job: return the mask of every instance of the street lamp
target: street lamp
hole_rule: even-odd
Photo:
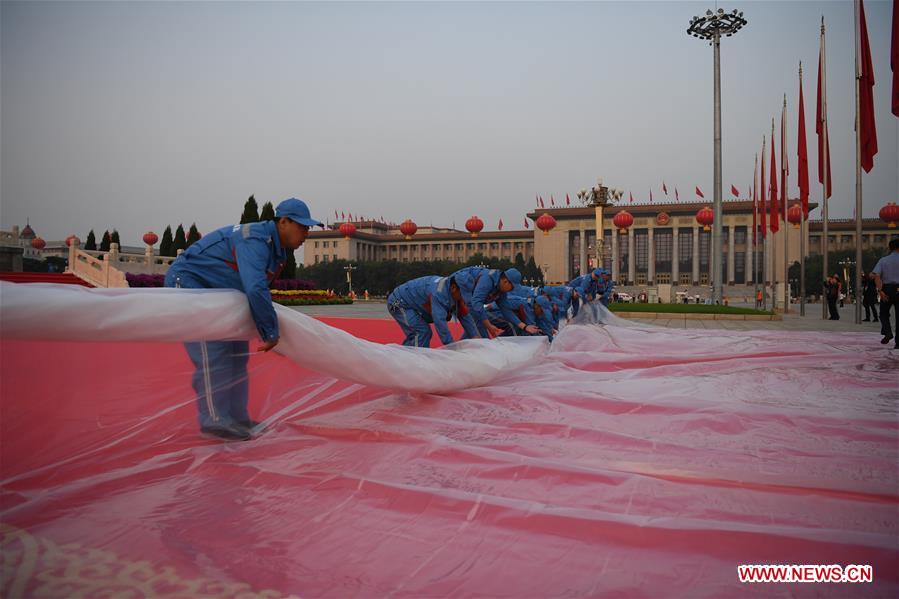
[[[844,258],[843,260],[839,261],[839,265],[841,265],[843,269],[843,280],[845,281],[846,289],[845,294],[847,298],[849,297],[851,292],[850,285],[850,280],[849,273],[856,263],[856,262],[848,258]]]
[[[722,202],[721,117],[720,66],[720,41],[722,36],[729,37],[735,34],[748,23],[743,17],[743,12],[735,9],[729,13],[720,8],[715,12],[708,10],[704,16],[693,16],[687,31],[688,35],[707,40],[714,49],[714,202],[714,216],[712,240],[712,276],[713,280],[712,297],[713,304],[722,300],[722,223],[723,213]]]
[[[577,196],[584,204],[595,208],[596,243],[595,247],[596,265],[603,268],[604,246],[603,208],[610,205],[612,201],[618,201],[623,195],[623,190],[608,187],[603,185],[603,178],[599,177],[595,186],[589,189],[582,189],[577,192]]]
[[[357,268],[353,264],[349,264],[342,268],[347,272],[348,294],[353,294],[352,281],[352,271]]]

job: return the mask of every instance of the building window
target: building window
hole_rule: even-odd
[[[679,272],[679,281],[681,285],[692,285],[692,274],[688,272],[689,273]]]
[[[738,226],[735,230],[735,245],[741,245],[746,244],[747,236],[747,227],[743,226]]]
[[[648,237],[647,230],[644,229],[640,231],[635,231],[634,239],[635,243],[636,271],[646,273],[648,265]]]
[[[337,254],[333,254],[333,259],[335,262],[338,258]]]
[[[319,263],[319,255],[315,254],[317,255],[314,255],[314,263],[317,264]]]
[[[678,257],[679,269],[682,273],[691,271],[692,267],[693,237],[692,229],[680,229],[678,237]]]
[[[315,241],[314,246],[316,248],[320,247],[319,246],[319,242],[317,241]]]
[[[655,277],[657,284],[671,284],[671,273],[656,273]]]
[[[628,256],[629,254],[628,239],[626,235],[619,235],[618,247],[619,251],[619,279],[623,281],[627,280],[628,274]]]
[[[809,244],[811,248],[819,248],[821,241],[821,237],[818,235],[810,235],[809,238]]]
[[[708,268],[710,255],[710,247],[711,231],[699,231],[699,261],[700,269]]]
[[[655,278],[657,282],[661,282],[660,273],[670,273],[672,269],[672,251],[673,235],[671,229],[655,229],[654,234],[655,268],[658,272]],[[667,282],[670,282],[670,276]]]
[[[645,272],[637,272],[636,275],[636,284],[639,285],[645,285],[647,282],[647,273]]]
[[[742,284],[746,283],[746,274],[745,270],[746,254],[745,252],[735,252],[734,257],[734,284]]]
[[[329,247],[329,241],[323,241],[323,247],[325,248]]]
[[[327,254],[323,254],[322,257],[322,262],[328,262],[328,258],[329,258]]]

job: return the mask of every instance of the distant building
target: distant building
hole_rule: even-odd
[[[421,227],[408,239],[401,234],[399,226],[370,221],[354,223],[357,230],[348,240],[338,231],[341,221],[332,225],[327,231],[312,231],[304,247],[304,265],[340,259],[364,261],[396,260],[401,261],[448,260],[463,262],[476,253],[491,257],[513,259],[519,251],[527,261],[532,255],[548,281],[566,281],[596,266],[596,211],[592,206],[535,209],[526,216],[534,223],[544,213],[551,214],[557,225],[546,234],[536,228],[511,231],[483,231],[476,237],[462,230]],[[712,202],[677,202],[646,204],[622,204],[606,207],[603,212],[604,264],[622,286],[651,286],[665,283],[682,286],[710,286],[711,231],[705,231],[696,219],[697,212]],[[722,263],[727,286],[755,285],[755,265],[752,247],[752,202],[747,200],[723,201]],[[786,222],[781,222],[779,234],[767,234],[768,258],[765,270],[758,278],[763,281],[784,281],[784,242],[788,242],[790,263],[798,261],[800,241],[799,229]],[[863,249],[886,250],[892,231],[880,219],[863,219]],[[830,220],[829,231],[831,251],[855,248],[854,220]],[[809,220],[807,249],[810,255],[820,254],[823,223],[819,220]],[[614,215],[626,209],[635,220],[625,233],[619,233],[612,223]],[[818,206],[812,203],[809,210],[814,211]]]

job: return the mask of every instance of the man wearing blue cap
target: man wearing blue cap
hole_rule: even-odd
[[[492,338],[500,335],[503,331],[492,324],[484,308],[485,304],[496,302],[505,319],[517,329],[533,334],[539,332],[536,326],[524,324],[514,313],[506,297],[513,288],[521,283],[521,274],[517,269],[511,268],[504,271],[480,267],[466,267],[451,275],[458,286],[466,305],[473,317],[482,338]],[[467,330],[462,339],[471,338]]]
[[[287,258],[287,251],[294,251],[304,243],[310,227],[323,224],[311,217],[308,207],[302,200],[291,198],[280,203],[275,210],[276,220],[241,224],[222,228],[207,234],[184,251],[173,263],[166,274],[165,286],[196,289],[236,289],[246,294],[251,314],[262,342],[257,351],[268,352],[279,340],[278,322],[268,285],[281,273]],[[192,380],[196,392],[201,433],[231,440],[247,440],[252,438],[251,429],[258,424],[251,419],[247,411],[248,395],[247,367],[249,346],[247,341],[201,341],[185,343],[187,351],[196,369]]]
[[[614,281],[611,280],[611,273],[605,269],[598,269],[600,277],[596,284],[596,296],[605,307],[607,308],[614,289]]]

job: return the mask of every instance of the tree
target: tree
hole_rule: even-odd
[[[160,256],[174,256],[175,254],[173,247],[173,238],[170,224],[165,230],[160,243],[159,252]]]
[[[188,247],[197,241],[201,238],[201,236],[197,228],[195,223],[193,223],[190,228],[187,237],[186,242]]]
[[[281,272],[280,276],[277,278],[284,279],[292,279],[296,278],[297,266],[294,251],[288,250],[285,265]]]
[[[111,237],[109,231],[105,230],[103,235],[99,249],[100,251],[104,252],[108,252],[110,248],[111,241]]]
[[[525,269],[526,272],[522,272],[523,278],[530,279],[537,281],[541,286],[543,283],[543,273],[537,266],[533,256],[531,256],[527,262]]]
[[[96,238],[93,229],[91,229],[88,235],[84,246],[84,250],[91,251],[96,251],[97,249]]]
[[[260,221],[265,221],[269,220],[273,221],[276,220],[275,214],[273,206],[271,202],[266,202],[263,206],[259,218]]]
[[[121,249],[121,244],[119,235],[118,231],[114,229],[111,234],[110,237],[110,242],[118,245],[119,249]]]
[[[253,222],[257,222],[260,220],[258,211],[258,207],[254,195],[251,195],[246,202],[241,216],[240,223],[241,224]]]
[[[182,224],[179,225],[176,231],[173,243],[173,249],[176,256],[177,254],[177,250],[182,250],[186,249],[187,245],[184,229]]]
[[[519,270],[520,274],[521,272],[523,277],[526,269],[526,264],[522,253],[518,252],[514,259],[514,267]]]

